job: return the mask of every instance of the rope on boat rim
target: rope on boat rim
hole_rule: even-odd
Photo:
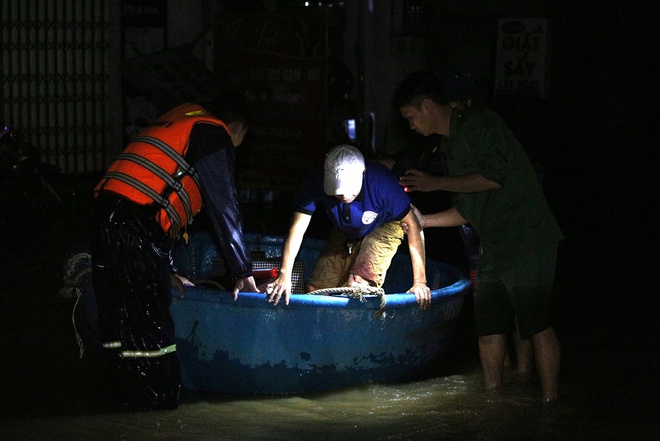
[[[366,302],[365,295],[376,295],[380,297],[381,301],[380,306],[374,315],[376,318],[380,318],[383,314],[386,304],[386,298],[384,289],[381,287],[375,287],[363,285],[355,285],[348,287],[339,287],[320,289],[307,293],[310,295],[323,295],[342,294],[346,294],[348,297],[360,300],[362,303]]]

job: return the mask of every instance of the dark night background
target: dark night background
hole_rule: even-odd
[[[640,389],[657,389],[660,341],[657,320],[658,288],[654,285],[659,258],[657,175],[658,162],[657,46],[659,39],[656,17],[657,3],[650,1],[599,1],[549,0],[543,3],[544,17],[553,20],[548,99],[487,97],[490,102],[507,120],[525,143],[533,145],[537,159],[544,167],[544,189],[566,237],[560,248],[557,276],[557,329],[563,349],[562,382],[588,382],[591,370],[608,370],[613,381],[631,381]],[[3,293],[2,330],[8,330],[20,320],[15,314],[30,303],[30,299],[10,300],[12,293],[26,285],[42,291],[45,285],[59,286],[61,271],[48,256],[62,256],[74,240],[84,240],[85,218],[89,199],[84,196],[96,177],[72,175],[67,176],[82,196],[75,220],[63,228],[53,219],[14,222],[15,212],[2,212],[5,239],[0,243]],[[453,2],[437,1],[431,3],[438,22],[430,30],[443,36],[442,45],[451,45],[454,38],[463,42],[469,35],[442,35],[442,29],[457,28],[456,23],[475,24],[474,16],[442,14],[443,6]],[[235,8],[259,8],[261,2],[219,2]],[[290,213],[285,204],[273,228],[283,229]],[[477,24],[489,14],[485,5],[483,14],[475,14]],[[9,354],[10,344],[10,339],[3,343],[3,354]],[[63,339],[70,339],[67,328],[61,331]],[[245,216],[250,219],[256,214],[248,211]],[[52,294],[38,296],[42,301]]]

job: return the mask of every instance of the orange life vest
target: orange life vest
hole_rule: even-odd
[[[201,107],[194,104],[184,104],[161,116],[130,143],[111,166],[94,190],[95,197],[102,191],[109,191],[120,195],[140,205],[157,204],[161,207],[155,217],[165,232],[175,236],[183,226],[190,224],[203,205],[199,181],[194,168],[185,161],[191,132],[195,124],[202,122],[223,127],[229,133],[227,126],[220,120],[214,117]]]

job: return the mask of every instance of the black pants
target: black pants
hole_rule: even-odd
[[[178,358],[175,349],[174,323],[169,310],[171,302],[171,286],[169,264],[169,253],[171,241],[155,220],[156,208],[139,206],[123,198],[110,194],[101,194],[96,200],[92,213],[91,250],[93,269],[93,285],[98,308],[103,352],[107,357],[121,402],[145,409],[172,409],[178,406],[181,378]]]

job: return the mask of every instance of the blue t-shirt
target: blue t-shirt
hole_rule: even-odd
[[[356,240],[363,238],[384,223],[402,220],[410,210],[410,198],[398,182],[398,178],[385,166],[379,163],[367,161],[361,192],[353,202],[345,204],[333,196],[325,195],[323,183],[324,175],[323,170],[313,173],[304,181],[298,196],[296,211],[307,214],[312,215],[318,207],[322,208],[334,226],[350,238]]]

